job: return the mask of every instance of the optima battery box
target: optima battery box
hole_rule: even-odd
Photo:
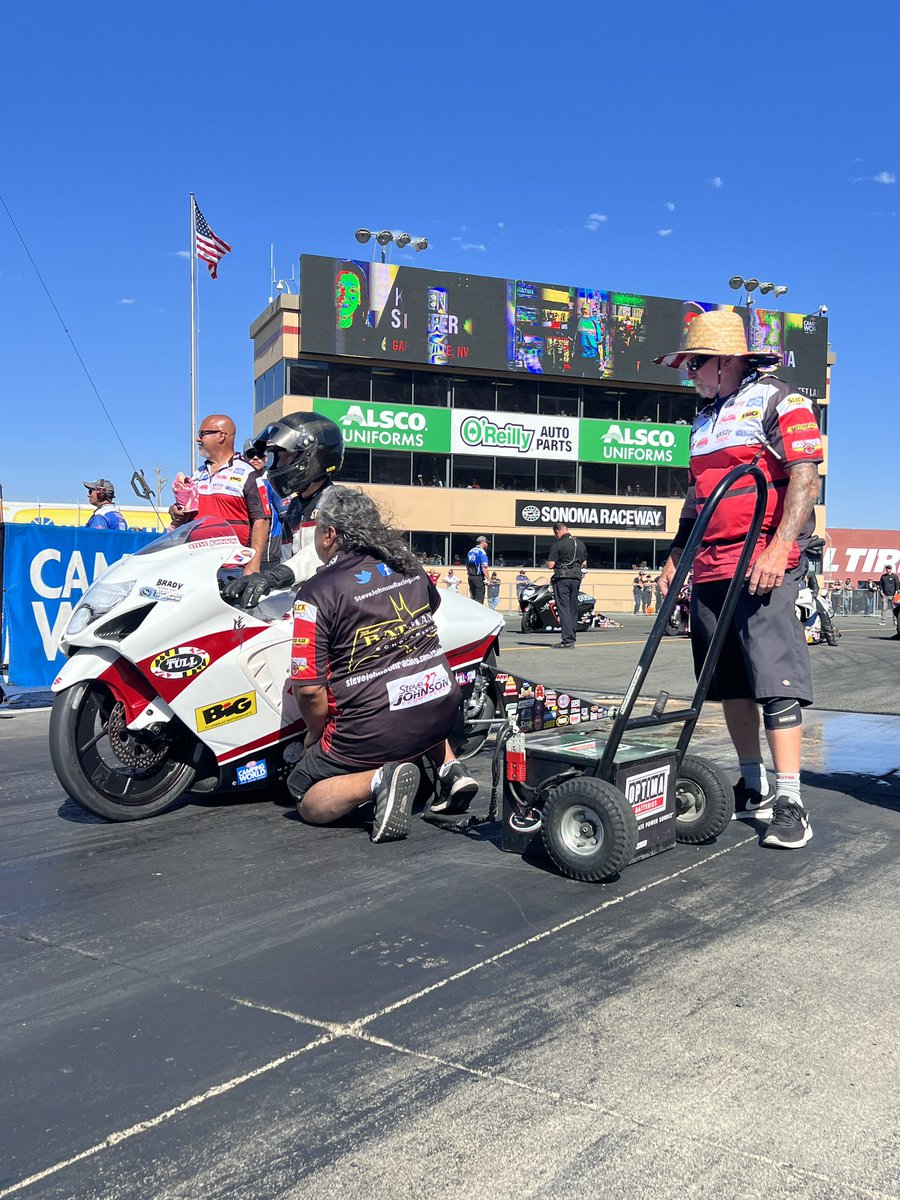
[[[631,806],[638,823],[638,841],[634,861],[671,849],[676,843],[676,816],[675,793],[677,769],[676,756],[673,748],[632,741],[620,745],[614,760],[612,782],[624,795]],[[557,732],[526,735],[526,784],[536,789],[546,780],[571,766],[580,768],[586,776],[594,776],[604,751],[605,739],[594,729],[580,728]],[[540,830],[523,832],[510,826],[510,817],[517,812],[507,785],[503,787],[501,849],[519,854],[544,852]]]

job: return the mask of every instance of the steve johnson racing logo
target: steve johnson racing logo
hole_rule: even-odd
[[[451,685],[449,676],[445,668],[439,664],[434,668],[387,682],[389,701],[389,707],[391,711],[403,710],[426,703],[449,692]]]

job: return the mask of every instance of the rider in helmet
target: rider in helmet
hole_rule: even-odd
[[[299,412],[287,416],[269,426],[255,441],[265,445],[269,463],[266,478],[279,497],[291,499],[282,521],[292,535],[292,555],[285,563],[268,563],[257,573],[242,576],[226,585],[226,599],[239,601],[243,608],[252,608],[273,588],[295,586],[312,576],[321,564],[315,550],[314,537],[317,513],[326,489],[330,487],[343,462],[344,446],[341,430],[333,421],[317,413]]]

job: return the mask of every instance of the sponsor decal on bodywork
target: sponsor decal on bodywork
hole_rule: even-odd
[[[256,714],[257,709],[255,692],[249,692],[194,709],[197,731],[201,733]]]
[[[268,776],[268,771],[266,762],[263,758],[262,760],[252,760],[242,766],[239,766],[236,771],[236,778],[238,786],[244,785],[265,780]]]
[[[205,650],[190,646],[181,646],[168,649],[155,657],[150,664],[150,670],[156,677],[171,679],[188,679],[200,674],[210,664],[210,656]]]

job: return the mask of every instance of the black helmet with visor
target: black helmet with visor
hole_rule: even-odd
[[[305,412],[290,414],[269,426],[256,440],[265,443],[267,454],[267,478],[278,495],[285,498],[296,494],[317,480],[337,474],[343,462],[344,442],[340,428],[335,422],[319,414]]]

